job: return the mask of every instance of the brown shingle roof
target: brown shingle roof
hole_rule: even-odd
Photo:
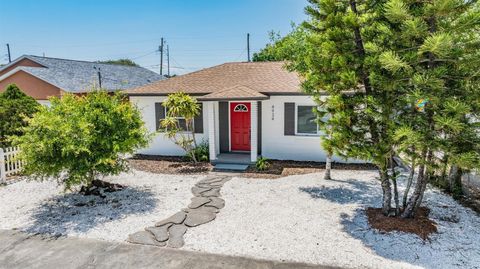
[[[228,88],[227,89],[211,93],[198,98],[198,100],[202,100],[204,101],[211,100],[209,101],[218,100],[257,100],[268,99],[268,96],[264,95],[245,86],[240,85]]]
[[[175,92],[182,91],[191,94],[207,94],[221,91],[238,86],[244,86],[256,92],[269,94],[274,93],[301,93],[300,79],[297,73],[287,71],[284,67],[284,62],[235,62],[233,63],[226,63],[187,74],[156,82],[139,87],[130,89],[125,91],[128,95],[163,95]]]

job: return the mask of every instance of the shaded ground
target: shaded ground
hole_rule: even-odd
[[[0,229],[15,229],[34,234],[40,233],[56,236],[74,236],[86,238],[93,238],[114,241],[124,241],[129,234],[136,232],[140,228],[151,226],[157,221],[168,217],[184,207],[191,197],[191,187],[205,176],[197,175],[170,175],[156,174],[133,170],[129,173],[123,173],[117,176],[107,177],[103,180],[125,186],[123,190],[112,192],[103,192],[102,196],[96,195],[84,195],[77,192],[69,192],[65,193],[62,186],[58,186],[55,181],[48,181],[40,182],[23,180],[0,188]]]

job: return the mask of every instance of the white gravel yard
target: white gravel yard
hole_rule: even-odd
[[[425,242],[416,236],[402,233],[381,234],[369,228],[362,208],[379,205],[381,192],[376,171],[333,171],[333,181],[323,181],[323,174],[312,174],[287,177],[273,180],[234,178],[225,184],[221,192],[226,204],[214,221],[187,231],[184,249],[231,255],[247,256],[268,259],[294,261],[354,268],[480,268],[480,217],[472,211],[461,206],[451,198],[435,190],[429,189],[425,196],[426,205],[432,209],[431,216],[438,224],[439,233],[431,237],[431,241]]]
[[[425,204],[432,209],[430,216],[438,225],[438,233],[425,242],[415,235],[396,233],[382,234],[370,228],[362,209],[372,206],[379,207],[381,192],[376,171],[337,170],[332,173],[334,180],[324,181],[322,173],[292,176],[276,179],[257,179],[235,177],[225,183],[220,193],[226,204],[213,221],[187,230],[184,249],[230,255],[338,266],[348,268],[480,268],[480,217],[471,210],[461,206],[450,197],[434,189],[428,189],[425,198]],[[22,181],[0,187],[0,229],[17,229],[32,233],[84,237],[115,241],[125,241],[128,236],[176,213],[187,206],[193,196],[191,189],[193,185],[207,176],[200,175],[174,175],[154,174],[135,170],[105,180],[127,186],[125,190],[107,194],[106,199],[66,192],[54,182],[42,182]]]
[[[165,175],[134,171],[113,177],[108,177],[104,180],[122,184],[129,187],[121,191],[112,193],[106,193],[107,197],[103,199],[96,196],[85,196],[74,193],[64,193],[63,188],[58,186],[54,181],[39,182],[31,181],[21,181],[5,186],[0,186],[0,229],[17,229],[32,233],[44,233],[58,236],[62,235],[101,239],[112,241],[125,241],[128,235],[146,227],[151,226],[158,221],[168,217],[187,205],[192,196],[191,187],[205,176]]]

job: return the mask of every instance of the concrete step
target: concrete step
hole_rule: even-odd
[[[214,171],[245,171],[248,167],[250,165],[244,164],[239,164],[221,163],[217,163],[214,167]]]

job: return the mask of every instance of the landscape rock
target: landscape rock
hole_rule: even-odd
[[[225,205],[225,201],[223,199],[216,197],[211,197],[208,199],[212,200],[204,205],[204,206],[209,207],[214,207],[218,209],[222,209]]]
[[[193,227],[210,222],[216,218],[216,213],[205,211],[201,211],[195,210],[197,211],[192,211],[187,214],[187,218],[185,219],[184,224],[189,227]]]
[[[157,227],[149,227],[145,229],[147,231],[153,234],[156,240],[162,242],[164,242],[168,240],[169,238],[168,230],[173,224],[171,223],[170,223]]]
[[[168,230],[169,236],[168,243],[168,247],[175,248],[179,248],[183,246],[184,245],[184,241],[183,236],[186,232],[187,228],[185,225],[181,224],[176,224],[171,226]]]
[[[216,189],[212,189],[201,193],[200,195],[203,197],[216,197],[220,196],[220,189],[218,188],[214,188]]]
[[[130,235],[129,236],[127,240],[128,242],[136,244],[148,245],[157,246],[164,246],[167,244],[164,242],[160,242],[156,240],[152,233],[151,233],[147,231],[141,231]]]
[[[192,188],[192,193],[196,196],[201,196],[202,194],[203,193],[211,190],[213,188],[209,187],[211,188],[202,188],[195,186],[193,187]]]
[[[185,220],[186,216],[185,212],[179,211],[181,212],[179,212],[164,220],[157,223],[156,224],[157,227],[162,226],[166,224],[172,223],[173,224],[179,224],[183,222]]]
[[[202,206],[203,205],[211,202],[211,200],[210,198],[202,197],[193,197],[189,206],[187,207],[194,209]]]

